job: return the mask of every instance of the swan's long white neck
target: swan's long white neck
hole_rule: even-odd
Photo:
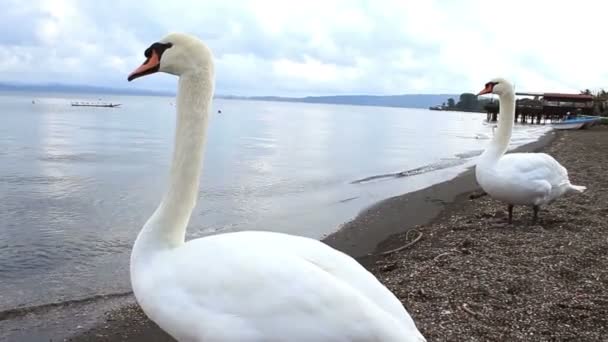
[[[515,96],[513,92],[506,92],[499,96],[499,111],[498,126],[488,147],[480,157],[480,163],[493,163],[499,160],[505,153],[508,149],[514,124],[515,108]]]
[[[179,79],[177,98],[177,117],[174,152],[170,170],[169,187],[157,209],[146,223],[138,236],[134,246],[132,259],[140,255],[177,247],[185,243],[185,235],[187,226],[198,196],[200,175],[209,114],[209,108],[213,91],[212,77],[209,70],[202,70],[201,72],[182,75]]]

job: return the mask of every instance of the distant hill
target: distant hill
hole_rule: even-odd
[[[262,96],[247,97],[227,96],[218,96],[219,98],[232,99],[241,99],[267,101],[294,102],[330,104],[373,106],[398,107],[417,108],[428,108],[447,101],[450,98],[458,98],[458,95],[448,94],[405,94],[403,95],[349,95],[327,96],[311,96],[298,98],[294,97]]]
[[[82,85],[54,84],[55,83],[43,84],[34,84],[0,83],[0,91],[14,91],[37,92],[53,92],[76,93],[91,94],[140,95],[167,96],[175,95],[175,93],[164,91],[160,91],[140,89],[116,88],[94,86]]]
[[[348,95],[326,96],[290,97],[268,96],[258,96],[248,97],[242,96],[222,95],[218,94],[215,98],[268,101],[311,103],[352,105],[373,106],[400,107],[417,108],[428,108],[447,101],[449,97],[457,99],[459,95],[447,94],[415,94],[393,95]],[[139,89],[127,88],[116,88],[82,85],[74,85],[54,83],[44,84],[30,84],[0,83],[0,91],[52,92],[95,94],[136,95],[165,96],[174,96],[176,92]]]

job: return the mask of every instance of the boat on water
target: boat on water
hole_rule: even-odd
[[[118,107],[122,104],[118,103],[114,103],[96,102],[86,102],[78,101],[76,102],[72,102],[71,105],[72,106],[95,107],[106,107],[113,108]]]
[[[551,124],[554,129],[561,130],[570,130],[583,129],[588,128],[600,122],[601,117],[593,116],[581,116],[583,117],[578,117],[557,122]]]

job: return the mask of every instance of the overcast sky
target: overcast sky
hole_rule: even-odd
[[[402,0],[389,1],[323,0],[276,1],[198,0],[108,1],[94,0],[0,0],[0,81],[17,81],[27,83],[53,82],[172,90],[176,84],[172,76],[156,75],[143,78],[131,85],[126,82],[126,75],[142,62],[145,48],[172,30],[196,34],[213,49],[216,59],[217,93],[241,95],[275,95],[453,93],[479,91],[490,78],[500,76],[512,79],[518,91],[575,91],[582,88],[608,87],[608,41],[606,33],[608,2],[578,0],[574,1]]]

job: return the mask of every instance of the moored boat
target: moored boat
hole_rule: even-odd
[[[592,126],[600,121],[600,117],[590,116],[584,116],[584,117],[569,119],[557,122],[551,124],[554,129],[561,130],[569,130],[582,129],[587,128]]]
[[[76,106],[95,107],[106,107],[113,108],[118,107],[122,104],[118,103],[114,103],[94,102],[73,102],[72,101],[71,106]]]

